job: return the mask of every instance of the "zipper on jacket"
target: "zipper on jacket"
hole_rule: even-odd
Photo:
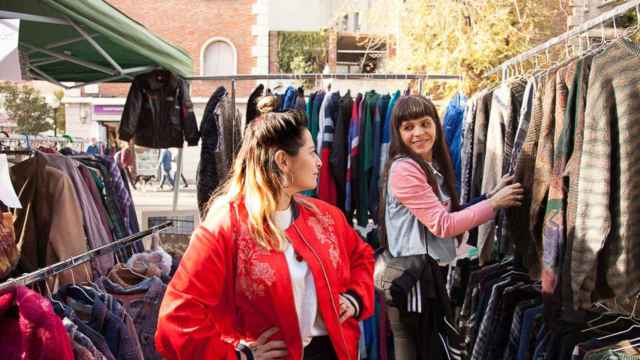
[[[322,271],[324,278],[330,294],[330,298],[333,309],[337,317],[338,321],[338,326],[343,344],[345,347],[345,351],[349,360],[351,360],[349,353],[349,348],[344,337],[343,330],[341,326],[340,320],[340,316],[336,306],[332,290],[326,271],[322,262],[319,256],[308,242],[294,221],[293,225],[298,235],[310,250],[318,262]],[[304,348],[303,346],[302,356],[304,357]]]

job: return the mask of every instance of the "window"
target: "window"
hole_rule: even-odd
[[[208,41],[203,48],[202,53],[201,71],[202,75],[231,75],[237,73],[237,68],[236,49],[228,40],[219,38],[213,38]]]
[[[342,19],[341,30],[346,32],[347,30],[348,32],[348,25],[349,15],[347,14],[345,15],[344,15]]]
[[[355,12],[353,18],[353,31],[356,32],[360,31],[360,25],[359,12]]]

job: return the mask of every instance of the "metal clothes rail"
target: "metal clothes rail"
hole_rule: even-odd
[[[424,80],[445,81],[464,81],[463,76],[457,75],[429,74],[412,74],[408,73],[404,74],[374,73],[349,74],[323,73],[297,74],[281,74],[249,74],[227,75],[205,76],[194,76],[184,77],[185,80],[194,81],[198,80],[219,81],[231,81],[231,98],[234,109],[236,106],[236,89],[237,81],[266,80],[310,80],[315,79],[319,80],[328,79],[359,80],[419,80],[419,93],[422,94]],[[183,148],[180,148],[178,153],[175,179],[180,179],[182,172],[183,152]],[[173,203],[172,208],[174,212],[177,210],[179,193],[179,186],[174,186]]]
[[[632,0],[624,3],[607,12],[604,13],[597,17],[592,19],[573,29],[549,40],[544,43],[537,46],[506,61],[483,75],[487,77],[502,71],[503,77],[509,67],[519,64],[559,44],[566,43],[570,40],[587,32],[599,26],[604,27],[604,23],[613,20],[615,29],[617,34],[618,30],[615,26],[615,18],[634,8],[640,16],[640,0]]]
[[[167,222],[151,228],[147,230],[136,233],[124,238],[96,248],[84,253],[59,262],[16,278],[9,279],[0,285],[0,294],[18,285],[28,285],[61,273],[89,261],[95,257],[109,253],[126,246],[130,245],[135,242],[169,227],[173,226],[173,222]]]

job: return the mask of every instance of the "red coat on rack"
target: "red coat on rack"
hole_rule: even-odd
[[[303,349],[294,302],[292,286],[284,253],[264,249],[253,240],[248,232],[246,209],[241,201],[229,206],[229,212],[221,211],[210,225],[198,227],[174,277],[169,285],[161,307],[156,339],[157,349],[166,359],[192,359],[199,358],[236,360],[234,345],[239,340],[254,341],[265,331],[273,327],[281,329],[269,340],[283,340],[288,346],[288,359],[302,359]],[[359,335],[358,319],[351,318],[339,324],[339,294],[350,290],[359,296],[362,304],[359,319],[368,318],[373,312],[373,251],[349,225],[340,210],[319,200],[299,197],[294,204],[295,221],[285,232],[296,252],[307,262],[315,280],[319,310],[339,359],[357,360]]]

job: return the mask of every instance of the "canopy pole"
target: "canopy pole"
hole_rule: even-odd
[[[36,66],[28,65],[28,68],[34,71],[39,75],[46,80],[66,89],[69,89],[69,87],[54,79],[40,69],[39,70]]]
[[[173,206],[172,211],[175,212],[177,211],[180,184],[182,172],[183,160],[183,154],[184,144],[179,148],[178,153],[176,172],[174,177],[173,202]]]
[[[69,18],[67,16],[67,20],[75,30],[83,36],[86,40],[88,42],[117,70],[119,74],[123,74],[123,70],[121,66],[93,39],[86,31],[76,24]]]
[[[423,79],[421,79],[423,78],[419,79],[419,95],[423,95]]]
[[[71,39],[65,40],[51,44],[50,44],[44,47],[49,50],[56,48],[57,47],[58,47],[71,44],[85,40],[85,36],[79,36],[81,37],[76,37]],[[38,52],[34,50],[27,51],[27,55],[29,55],[33,53],[34,53]],[[88,35],[93,38],[99,36],[99,34],[94,34],[92,35]]]
[[[5,19],[20,19],[26,21],[38,22],[45,23],[63,25],[68,25],[68,23],[63,19],[52,17],[36,15],[24,13],[8,11],[0,10],[0,18]]]
[[[182,174],[184,141],[179,149],[176,168],[176,173],[174,178],[173,201],[172,210],[174,213],[177,211],[179,195],[180,183]],[[193,87],[189,86],[189,95],[192,96],[192,88]]]
[[[38,47],[34,46],[22,42],[19,44],[31,50],[35,50],[53,57],[61,59],[72,63],[105,73],[109,75],[116,75],[117,73],[115,70],[104,67],[103,66],[86,61],[81,60],[77,58],[60,53]]]
[[[231,96],[233,107],[232,107],[234,115],[234,119],[235,118],[236,108],[236,79],[232,79],[231,82]]]

